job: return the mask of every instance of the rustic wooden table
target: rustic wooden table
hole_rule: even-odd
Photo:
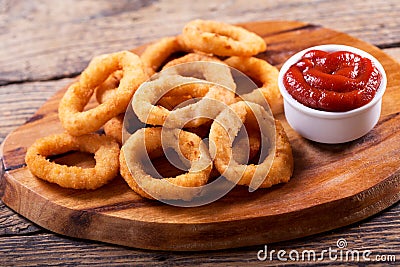
[[[349,34],[376,46],[400,62],[400,4],[399,0],[309,1],[302,0],[290,1],[250,1],[246,0],[228,1],[180,1],[176,0],[112,1],[72,1],[52,0],[32,1],[0,0],[0,115],[0,143],[12,131],[27,120],[46,100],[80,73],[94,55],[135,47],[168,35],[176,35],[187,21],[197,18],[220,20],[231,23],[265,20],[297,20],[319,25]],[[264,245],[219,251],[199,252],[170,252],[148,251],[65,237],[50,232],[30,222],[0,202],[0,266],[63,265],[104,265],[108,266],[135,265],[214,265],[218,266],[255,265],[293,265],[306,262],[280,261],[275,253],[274,260],[260,261],[257,257],[258,252],[265,249]],[[267,245],[268,252],[282,250],[288,253],[293,249],[301,253],[309,249],[320,253],[324,250],[336,249],[338,239],[345,239],[349,248],[361,251],[371,251],[371,259],[379,255],[384,262],[375,260],[374,264],[395,264],[394,260],[400,261],[400,206],[398,203],[384,211],[359,223],[325,233],[301,239]],[[326,257],[318,265],[351,264],[357,265],[357,261],[347,261]]]

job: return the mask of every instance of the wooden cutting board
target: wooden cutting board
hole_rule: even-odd
[[[339,145],[325,145],[305,140],[292,130],[281,114],[278,118],[283,122],[293,149],[295,164],[294,176],[289,183],[250,193],[244,187],[237,187],[222,199],[205,206],[193,208],[181,208],[143,199],[130,190],[121,177],[116,178],[113,182],[95,191],[65,189],[38,179],[31,175],[24,161],[25,152],[35,139],[49,134],[63,131],[57,118],[57,105],[66,88],[61,90],[42,106],[30,120],[8,136],[3,144],[4,165],[6,172],[1,181],[2,201],[12,209],[46,229],[68,236],[96,240],[139,248],[162,250],[210,250],[262,244],[297,238],[334,229],[359,221],[388,207],[400,199],[400,65],[376,47],[348,35],[318,26],[300,22],[272,21],[246,23],[242,26],[261,35],[268,44],[268,51],[258,56],[279,67],[288,57],[302,49],[319,44],[334,43],[350,45],[365,50],[379,59],[387,72],[388,86],[383,100],[382,115],[376,127],[365,136],[355,141]],[[70,154],[59,160],[69,164],[84,164],[92,160],[81,154]],[[133,50],[140,54],[144,47]]]

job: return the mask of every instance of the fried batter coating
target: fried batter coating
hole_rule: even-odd
[[[111,119],[106,123],[105,124],[103,128],[106,135],[111,137],[115,139],[121,146],[122,144],[122,132],[123,128],[124,114],[119,114],[119,115]]]
[[[63,127],[69,134],[77,136],[93,132],[101,128],[110,119],[125,111],[132,97],[139,85],[147,79],[147,75],[144,73],[142,64],[138,56],[128,51],[117,52],[117,53],[102,55],[94,58],[86,69],[82,73],[78,82],[73,83],[67,90],[60,102],[58,111],[60,120]],[[104,82],[111,74],[120,69],[124,72],[118,87],[112,97],[111,97],[101,104],[92,109],[84,111],[84,109],[94,92],[95,88]]]
[[[111,138],[103,135],[93,134],[82,135],[78,137],[70,135],[66,133],[56,134],[38,139],[28,148],[25,159],[28,167],[32,174],[46,181],[60,185],[61,187],[77,189],[95,189],[100,187],[107,183],[117,176],[119,168],[119,145]],[[96,165],[92,168],[83,168],[75,166],[70,166],[62,165],[49,161],[47,157],[65,153],[70,151],[80,151],[94,154]]]
[[[171,55],[177,52],[185,52],[190,51],[183,43],[180,36],[175,37],[165,37],[147,46],[145,50],[140,57],[145,67],[146,73],[150,76],[161,69],[162,66],[167,60]]]
[[[197,195],[200,191],[199,187],[207,183],[212,167],[212,162],[209,156],[206,146],[198,136],[192,133],[177,129],[166,132],[165,140],[163,140],[161,127],[155,127],[153,128],[143,128],[137,131],[126,141],[121,150],[120,160],[121,166],[121,175],[132,189],[140,195],[147,198],[166,199],[177,199],[190,200]],[[189,162],[190,166],[186,173],[173,177],[159,179],[152,176],[145,171],[150,164],[148,156],[157,150],[166,149],[166,147],[172,147],[176,152],[181,151],[181,159]]]
[[[241,27],[221,22],[206,20],[192,20],[183,27],[182,39],[186,46],[195,50],[220,56],[250,56],[255,55],[266,50],[266,42],[259,36]]]
[[[254,189],[270,187],[275,184],[289,181],[293,171],[293,158],[290,144],[285,132],[279,121],[270,122],[274,118],[269,118],[261,106],[251,102],[240,101],[234,104],[230,105],[230,109],[226,110],[219,115],[212,125],[210,131],[210,142],[215,146],[210,146],[211,155],[214,156],[214,163],[219,172],[229,180],[240,185],[246,185]],[[258,164],[248,164],[239,162],[234,158],[233,145],[233,141],[237,134],[242,123],[255,123],[250,114],[256,115],[259,124],[258,126],[261,132],[261,136],[268,140],[269,144],[262,143],[261,149],[268,153],[262,161]]]
[[[109,99],[115,96],[112,96],[116,93],[115,89],[117,89],[121,80],[123,76],[123,72],[122,70],[118,70],[113,73],[101,84],[97,87],[96,87],[95,91],[96,99],[99,104],[101,104],[105,102]]]

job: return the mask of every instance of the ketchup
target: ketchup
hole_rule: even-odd
[[[381,82],[382,76],[371,60],[351,52],[345,51],[326,52],[319,50],[310,50],[304,54],[302,58],[288,69],[284,76],[284,84],[288,92],[299,102],[311,108],[327,111],[339,112],[348,111],[363,106],[372,100]]]

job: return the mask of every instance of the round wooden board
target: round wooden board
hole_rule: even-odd
[[[6,172],[1,181],[2,201],[17,212],[46,229],[68,236],[96,240],[139,248],[162,250],[210,250],[262,244],[302,237],[344,226],[359,221],[388,207],[400,199],[400,94],[398,85],[400,81],[399,64],[377,48],[351,36],[318,26],[300,22],[270,21],[246,23],[242,26],[261,35],[268,44],[268,51],[258,56],[279,67],[291,55],[302,49],[319,44],[334,43],[350,45],[365,50],[378,58],[386,70],[388,78],[388,87],[383,100],[382,115],[376,127],[365,136],[355,141],[339,145],[326,145],[308,141],[302,138],[289,127],[282,114],[277,118],[282,121],[292,145],[295,162],[294,175],[289,183],[250,193],[243,187],[237,187],[222,199],[205,206],[194,208],[179,208],[144,199],[135,194],[119,176],[109,184],[95,191],[65,189],[38,179],[31,175],[24,161],[25,151],[36,138],[63,131],[57,117],[58,103],[66,88],[61,90],[40,108],[30,120],[7,137],[3,144],[4,165]],[[86,158],[79,154],[70,154],[61,159],[66,163],[86,162]],[[144,46],[133,50],[141,54]]]

